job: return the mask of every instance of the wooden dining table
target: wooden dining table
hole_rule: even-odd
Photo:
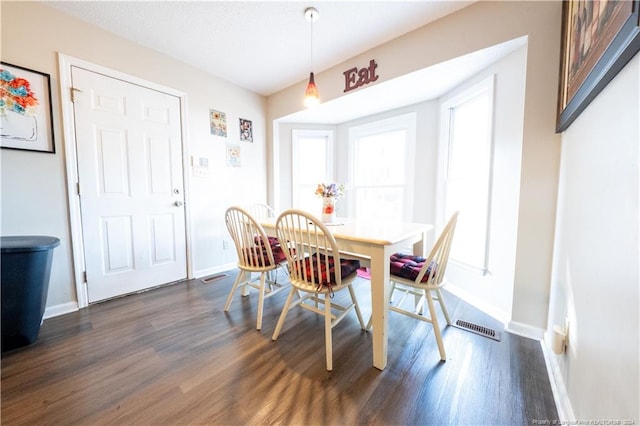
[[[332,233],[342,254],[362,259],[364,264],[368,264],[370,272],[372,329],[373,366],[381,370],[387,366],[388,326],[388,304],[391,288],[389,280],[390,264],[390,257],[393,253],[413,248],[413,254],[424,256],[428,233],[433,229],[433,225],[428,224],[382,220],[368,220],[345,218],[337,218],[337,222],[330,224],[325,224]],[[276,236],[275,227],[277,218],[265,218],[259,220],[268,235]]]

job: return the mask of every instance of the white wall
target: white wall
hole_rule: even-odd
[[[550,331],[553,325],[564,325],[566,317],[569,321],[569,343],[566,355],[550,354],[557,376],[559,388],[571,404],[564,408],[568,418],[633,420],[637,425],[640,420],[640,340],[639,335],[640,313],[639,235],[640,211],[640,54],[636,56],[606,87],[562,135],[562,152],[555,250],[547,343],[551,341]]]
[[[21,151],[0,150],[2,168],[1,235],[45,234],[59,237],[62,243],[54,252],[46,316],[75,308],[77,301],[74,282],[65,171],[65,142],[63,138],[57,56],[59,52],[184,92],[187,98],[187,137],[185,143],[186,154],[209,158],[211,174],[206,177],[195,177],[186,169],[191,232],[193,272],[199,276],[227,269],[235,264],[235,251],[222,249],[222,239],[229,239],[223,220],[224,210],[231,204],[266,200],[265,101],[263,97],[178,62],[149,49],[143,48],[36,2],[2,2],[2,60],[52,75],[53,119],[56,147],[55,155]],[[211,136],[209,126],[209,107],[226,112],[228,124],[228,138]],[[225,145],[227,141],[242,145],[242,168],[226,168]],[[239,142],[239,118],[253,120],[254,143]],[[29,23],[30,31],[25,31],[25,22]]]

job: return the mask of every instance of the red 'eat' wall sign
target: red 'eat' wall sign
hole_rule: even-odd
[[[344,92],[348,92],[371,82],[376,81],[379,77],[376,73],[377,64],[373,58],[369,63],[369,67],[358,69],[356,66],[342,73],[345,78],[345,85]]]

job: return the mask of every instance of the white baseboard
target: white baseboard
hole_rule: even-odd
[[[544,339],[540,342],[542,349],[552,391],[558,414],[559,420],[558,424],[569,424],[569,422],[575,421],[575,417],[560,367],[557,361],[560,355],[556,355],[545,341],[549,341],[547,332]]]
[[[194,277],[197,279],[211,275],[217,274],[222,272],[226,272],[237,268],[237,262],[221,265],[211,268],[200,270],[194,272]]]
[[[544,331],[543,329],[526,324],[515,321],[510,321],[507,326],[506,331],[511,333],[532,339],[537,340],[542,340],[544,336]]]
[[[79,310],[78,303],[76,302],[67,302],[67,303],[51,306],[46,308],[43,317],[45,319],[58,316],[69,313],[74,312]]]

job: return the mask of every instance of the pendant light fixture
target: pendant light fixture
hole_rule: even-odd
[[[307,20],[311,23],[311,47],[310,51],[311,65],[311,70],[308,84],[305,91],[304,104],[306,107],[310,107],[316,105],[320,103],[319,93],[315,81],[313,70],[313,22],[319,20],[319,12],[314,7],[310,7],[305,10],[304,15]]]

